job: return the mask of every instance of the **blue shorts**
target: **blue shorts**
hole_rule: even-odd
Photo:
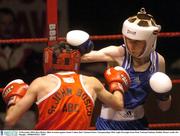
[[[145,130],[149,129],[148,126],[148,122],[145,117],[141,119],[130,121],[119,121],[109,120],[98,117],[96,123],[96,129],[99,130]]]

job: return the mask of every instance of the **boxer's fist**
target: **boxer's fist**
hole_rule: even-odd
[[[105,80],[106,78],[107,83],[109,86],[109,91],[113,93],[115,91],[119,91],[125,93],[123,92],[127,91],[130,85],[130,79],[129,75],[124,68],[123,68],[119,66],[115,66],[117,67],[112,67],[106,70],[104,74]]]
[[[92,50],[93,50],[94,46],[93,42],[89,39],[89,34],[87,32],[80,30],[71,30],[73,31],[69,31],[66,36],[66,40],[69,45],[70,43],[70,45],[75,47],[78,48],[81,54],[82,55],[88,53]]]
[[[3,99],[7,105],[8,107],[17,103],[19,99],[20,99],[25,95],[28,88],[28,86],[25,82],[24,84],[24,81],[20,79],[15,79],[17,80],[14,80],[7,84],[5,88],[3,90],[2,95]]]
[[[169,99],[170,91],[172,88],[172,82],[168,75],[164,74],[166,73],[159,72],[155,72],[157,73],[154,73],[151,77],[149,81],[150,85],[150,86],[152,89],[156,94],[157,98],[163,101],[165,101]]]

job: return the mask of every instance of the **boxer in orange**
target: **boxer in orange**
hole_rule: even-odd
[[[79,69],[80,65],[80,60],[82,55],[89,52],[93,49],[93,44],[91,40],[89,40],[89,34],[83,31],[79,30],[74,30],[67,33],[66,42],[56,44],[50,47],[44,48],[44,70],[47,75],[36,79],[29,85],[27,90],[27,85],[21,80],[15,80],[8,84],[4,89],[2,94],[5,102],[6,102],[8,107],[6,116],[5,120],[6,128],[11,128],[23,114],[31,107],[34,102],[37,104],[39,113],[38,117],[38,121],[34,129],[43,130],[84,130],[89,129],[94,106],[94,103],[97,98],[104,103],[109,106],[117,110],[121,110],[124,106],[123,99],[123,95],[130,85],[130,80],[129,76],[125,70],[121,67],[112,67],[105,71],[105,78],[109,87],[109,91],[107,91],[98,79],[94,77],[78,74]]]

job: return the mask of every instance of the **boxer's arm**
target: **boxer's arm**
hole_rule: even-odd
[[[163,56],[158,53],[159,63],[159,70],[157,71],[165,73],[166,72],[165,69],[165,60]]]
[[[120,46],[109,46],[104,48],[103,48],[97,51],[94,50],[89,53],[85,54],[81,57],[81,61],[82,63],[95,62],[110,62],[118,60],[116,59],[122,57],[124,54],[124,48]]]
[[[106,80],[107,84],[109,87],[109,91],[112,93],[117,90],[123,93],[129,89],[131,82],[130,76],[129,75],[126,70],[122,67],[118,66],[114,67],[112,67],[107,69],[104,74],[104,76]]]
[[[113,94],[111,93],[107,90],[106,90],[100,81],[94,77],[90,77],[89,83],[93,86],[92,87],[94,90],[96,94],[98,99],[105,104],[117,110],[121,110],[124,106],[124,102],[123,95],[120,91],[115,91]]]
[[[165,97],[168,97],[166,101],[161,101],[163,100],[158,99],[158,105],[161,110],[164,111],[168,110],[171,106],[171,100],[172,98],[169,92],[168,95],[164,94]],[[166,72],[165,67],[165,60],[163,56],[159,54],[158,53],[159,63],[159,71],[165,73]]]
[[[13,127],[16,123],[22,116],[32,105],[36,99],[37,98],[37,94],[36,91],[38,90],[39,86],[36,80],[32,82],[27,91],[27,92],[24,97],[20,100],[14,105],[9,107],[7,110],[6,116],[5,119],[5,128],[7,129]]]

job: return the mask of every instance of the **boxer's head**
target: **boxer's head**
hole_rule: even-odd
[[[80,61],[81,55],[78,49],[72,49],[71,46],[64,42],[60,42],[62,43],[58,43],[50,47],[45,48],[44,51],[44,70],[45,74],[50,73],[52,73],[60,71],[73,71],[78,72],[80,67]]]
[[[144,57],[149,56],[151,52],[155,50],[156,46],[157,35],[160,31],[161,28],[160,25],[157,25],[152,15],[148,14],[146,14],[146,12],[144,8],[141,8],[140,12],[137,13],[137,15],[130,17],[124,21],[122,29],[122,33],[124,37],[124,42],[127,48],[127,49],[130,53],[130,54],[132,53],[128,50],[127,39],[138,41],[141,41],[145,43],[145,45],[144,50],[136,57],[140,58]]]

